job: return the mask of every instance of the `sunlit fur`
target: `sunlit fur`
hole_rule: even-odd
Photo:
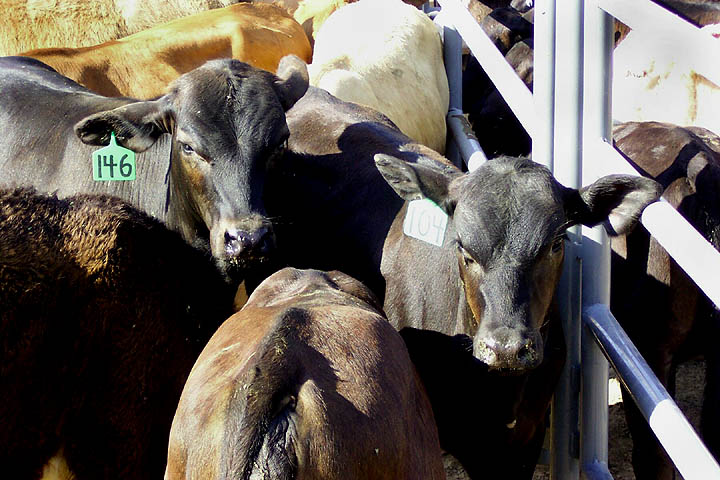
[[[274,5],[242,3],[220,9],[216,9],[175,20],[118,40],[83,48],[55,48],[26,51],[22,54],[42,61],[61,73],[99,94],[109,96],[125,96],[142,99],[159,97],[168,85],[180,75],[193,69],[214,58],[233,58],[274,73],[281,58],[288,54],[295,54],[306,62],[311,60],[311,47],[300,25],[283,9]]]
[[[445,120],[449,102],[449,91],[443,60],[441,39],[436,27],[430,19],[416,8],[397,0],[364,0],[340,8],[325,22],[316,36],[312,63],[309,67],[311,84],[324,89],[341,99],[372,107],[386,115],[409,137],[441,153],[445,150],[446,125]]]

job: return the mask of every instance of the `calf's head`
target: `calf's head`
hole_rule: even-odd
[[[632,229],[644,207],[659,197],[662,188],[655,182],[646,178],[618,175],[607,176],[579,190],[563,187],[546,168],[529,160],[505,157],[488,161],[472,173],[463,174],[454,167],[407,162],[379,153],[375,158],[376,164],[385,179],[402,198],[409,200],[428,198],[440,206],[448,215],[449,230],[456,237],[440,248],[453,249],[457,260],[461,289],[471,313],[459,330],[473,338],[473,355],[492,368],[510,371],[523,371],[538,366],[542,360],[543,342],[541,331],[561,272],[564,250],[565,229],[575,224],[594,225],[603,223],[610,235],[620,235]]]
[[[291,55],[281,60],[276,76],[236,60],[214,60],[180,77],[169,86],[166,95],[154,100],[134,102],[115,109],[97,113],[82,120],[75,126],[76,135],[86,144],[107,145],[112,131],[116,134],[118,143],[137,152],[147,151],[164,133],[172,136],[168,222],[194,244],[200,241],[208,242],[214,256],[227,268],[264,260],[274,244],[272,226],[266,217],[261,199],[267,162],[284,150],[289,134],[284,113],[306,92],[308,81],[306,66],[299,58]]]

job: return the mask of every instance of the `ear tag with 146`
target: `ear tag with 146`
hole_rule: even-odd
[[[93,162],[93,177],[95,181],[118,181],[135,180],[136,176],[135,153],[131,150],[123,147],[117,144],[114,132],[111,132],[110,144],[93,152],[92,158]]]

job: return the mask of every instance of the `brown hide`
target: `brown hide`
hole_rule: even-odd
[[[232,294],[210,259],[187,245],[178,234],[119,200],[108,197],[77,196],[64,200],[35,194],[30,190],[0,190],[0,397],[0,456],[4,478],[22,479],[37,478],[52,456],[54,464],[64,464],[76,479],[152,479],[162,475],[172,417],[185,380],[203,345],[230,311]]]
[[[367,288],[344,273],[286,268],[266,279],[253,293],[244,308],[225,322],[216,332],[196,362],[186,384],[172,425],[166,480],[190,478],[262,478],[343,479],[445,479],[433,416],[426,396],[401,339],[385,319],[376,300]]]
[[[124,96],[145,99],[160,96],[169,84],[179,76],[215,58],[233,58],[274,73],[281,58],[289,54],[295,54],[307,63],[311,60],[311,47],[299,24],[282,8],[266,4],[237,4],[225,8],[208,11],[169,22],[119,40],[82,48],[57,48],[28,51],[20,55],[35,58],[51,66],[60,73],[105,96]]]
[[[715,344],[720,327],[717,311],[692,281],[659,244],[644,228],[638,228],[630,234],[613,240],[612,310],[662,383],[673,393],[676,365],[694,355],[704,354],[707,362],[707,384],[701,424],[704,440],[716,457],[720,452],[720,422],[715,411],[720,398],[717,349]],[[665,189],[663,197],[672,205],[717,249],[720,245],[720,137],[700,127],[684,127],[658,122],[628,122],[614,127],[614,138],[618,149],[647,176],[660,182]],[[626,413],[633,438],[633,464],[637,479],[671,479],[674,468],[629,396],[624,392]]]

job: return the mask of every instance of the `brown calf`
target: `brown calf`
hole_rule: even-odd
[[[720,417],[717,406],[720,401],[720,352],[716,346],[720,329],[720,312],[657,241],[642,227],[627,235],[613,239],[611,309],[660,381],[674,394],[677,367],[688,359],[701,354],[706,360],[706,383],[700,424],[703,440],[716,458],[720,459]],[[720,251],[720,136],[701,127],[685,127],[659,122],[627,122],[614,125],[613,134],[616,146],[624,156],[646,176],[654,179],[664,186],[663,197],[714,247]],[[675,477],[675,469],[627,391],[623,391],[624,405],[633,442],[633,467],[637,480],[669,480]]]
[[[216,332],[196,362],[183,392],[171,430],[166,480],[192,478],[215,479],[225,478],[380,479],[445,479],[439,443],[431,408],[402,340],[382,315],[378,302],[365,286],[343,273],[286,268],[270,276],[254,292],[243,309],[225,322]]]

